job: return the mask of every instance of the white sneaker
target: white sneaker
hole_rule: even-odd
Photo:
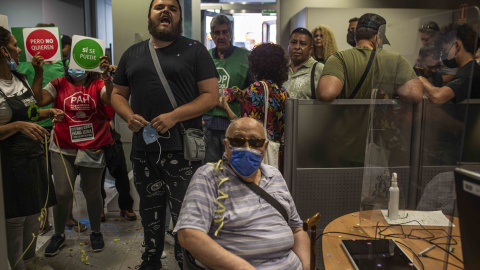
[[[142,244],[140,249],[142,253],[144,252],[146,247],[145,242],[146,241],[142,241]],[[161,259],[165,259],[167,256],[168,255],[164,252],[166,251],[163,251],[161,257]]]
[[[48,265],[46,265],[41,262],[39,257],[35,257],[35,258],[28,260],[24,261],[24,265],[26,270],[54,270],[54,268]]]
[[[168,230],[165,234],[165,238],[164,242],[169,245],[172,246],[176,245],[175,244],[174,236],[173,235],[171,230]]]

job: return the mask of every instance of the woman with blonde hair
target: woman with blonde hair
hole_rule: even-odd
[[[324,64],[330,56],[334,53],[338,51],[337,45],[334,34],[330,28],[324,25],[319,25],[311,32],[314,38],[313,43],[314,48],[312,52],[312,56],[315,60]]]

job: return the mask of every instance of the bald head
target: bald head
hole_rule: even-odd
[[[247,133],[253,135],[259,135],[260,133],[260,137],[256,136],[254,137],[261,138],[265,138],[265,132],[263,128],[263,124],[259,121],[258,120],[246,117],[242,117],[244,118],[239,118],[231,122],[229,126],[226,131],[226,137],[232,137],[240,134],[244,134]]]

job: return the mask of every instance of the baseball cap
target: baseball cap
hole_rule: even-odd
[[[362,15],[359,20],[357,25],[357,29],[363,27],[370,28],[378,31],[383,34],[382,41],[383,39],[383,44],[387,44],[390,45],[390,43],[387,38],[386,35],[386,21],[382,16],[372,13],[367,13],[363,15]]]

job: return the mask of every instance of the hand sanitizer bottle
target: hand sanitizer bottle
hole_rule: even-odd
[[[391,186],[389,189],[389,196],[388,211],[388,215],[389,219],[394,220],[398,219],[399,201],[399,190],[397,180],[397,175],[398,174],[394,173],[392,175]]]

